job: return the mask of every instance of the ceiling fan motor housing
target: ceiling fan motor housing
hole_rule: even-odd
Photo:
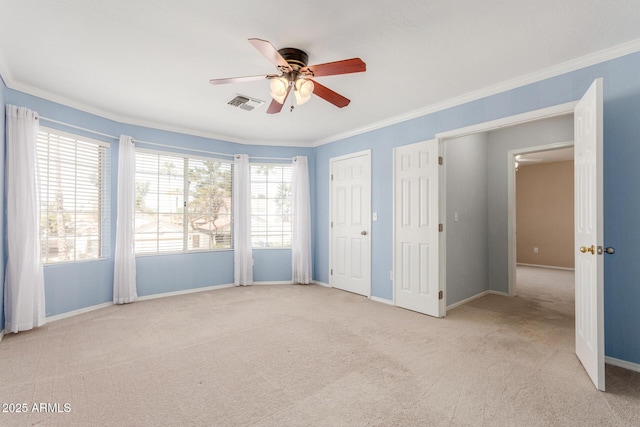
[[[298,71],[302,68],[307,66],[309,57],[307,53],[299,49],[295,48],[283,48],[278,50],[278,52],[286,61],[291,67],[294,71]]]

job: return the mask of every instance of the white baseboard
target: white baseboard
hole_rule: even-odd
[[[395,306],[394,302],[391,300],[390,300],[383,298],[372,296],[370,296],[370,299],[373,301],[389,305]]]
[[[137,298],[137,301],[142,301],[174,296],[208,291],[212,290],[216,290],[234,287],[234,284],[224,284],[220,285],[216,285],[204,287],[194,288],[183,290],[177,291],[158,294],[154,294],[140,297]]]
[[[326,283],[317,281],[313,281],[314,284],[325,287],[329,288],[333,287],[331,285]]]
[[[635,363],[622,360],[607,356],[605,358],[605,363],[633,371],[638,372],[640,372],[640,364]]]
[[[447,306],[447,310],[450,310],[457,307],[465,304],[489,294],[490,291],[487,290],[458,302],[452,304]]]
[[[47,323],[56,321],[75,316],[81,314],[93,311],[107,307],[112,306],[114,302],[108,302],[72,311],[52,316],[46,318]]]
[[[515,265],[520,266],[524,266],[541,268],[554,269],[558,270],[575,271],[575,268],[562,267],[558,266],[541,265],[524,263],[518,263]]]
[[[234,287],[234,284],[224,284],[190,289],[138,297],[135,301],[142,301],[187,294]],[[100,304],[48,317],[46,317],[46,322],[53,322],[103,308],[113,305],[113,302],[108,302],[106,303]],[[291,285],[294,283],[290,281],[271,281],[267,282],[254,282],[253,285]],[[4,330],[0,332],[0,342],[5,334]],[[313,282],[325,286],[330,286],[319,282]]]
[[[253,285],[259,285],[257,286],[266,285],[292,285],[295,283],[291,281],[262,281],[260,282],[253,282]]]
[[[509,294],[503,292],[491,290],[487,290],[461,301],[452,304],[448,306],[447,305],[447,310],[451,310],[452,309],[470,302],[474,300],[490,294],[502,296],[509,296]]]
[[[510,297],[512,296],[507,293],[503,292],[500,291],[490,290],[486,292],[489,294],[497,295],[501,296]]]

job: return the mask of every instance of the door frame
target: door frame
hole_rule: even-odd
[[[518,125],[540,120],[572,114],[579,101],[574,101],[565,103],[485,122],[436,134],[435,137],[439,142],[439,149],[440,153],[445,152],[445,145],[448,140]],[[447,164],[447,160],[445,155],[440,178],[440,221],[443,225],[443,232],[441,233],[440,248],[440,288],[443,292],[444,296],[441,302],[444,306],[442,314],[446,315],[447,308],[446,255],[446,235],[448,227],[446,221],[446,177],[445,170]],[[509,275],[509,287],[511,290],[511,283],[512,277]],[[507,255],[512,256],[511,247]]]
[[[516,296],[516,279],[517,256],[516,237],[515,233],[516,229],[516,184],[515,161],[516,156],[544,151],[550,151],[560,149],[573,147],[575,143],[571,140],[537,146],[528,147],[520,149],[509,150],[507,161],[508,180],[507,185],[507,199],[508,219],[507,223],[508,231],[508,253],[507,257],[508,275],[508,296]]]
[[[335,162],[363,156],[367,156],[370,165],[369,182],[369,221],[367,228],[369,231],[369,245],[368,249],[369,267],[368,278],[369,276],[367,291],[365,295],[367,298],[371,298],[372,292],[372,280],[371,276],[372,262],[372,242],[373,236],[371,232],[371,211],[372,189],[371,180],[372,174],[371,167],[372,149],[360,151],[330,158],[329,163],[329,221],[328,225],[329,231],[329,262],[328,268],[329,286],[333,288],[333,278],[331,273],[333,258],[334,249],[333,244],[333,228],[331,227],[333,207],[333,185],[332,176]]]

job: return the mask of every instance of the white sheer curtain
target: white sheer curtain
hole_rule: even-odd
[[[5,274],[5,309],[6,328],[14,333],[43,325],[45,320],[44,278],[40,242],[40,218],[39,191],[37,183],[37,161],[36,140],[39,128],[38,114],[26,108],[6,105],[6,163],[5,167],[6,185],[7,235],[7,262]]]
[[[294,283],[307,284],[312,282],[311,234],[311,221],[309,180],[308,161],[306,156],[298,156],[293,158],[292,169],[292,193],[293,221],[292,246],[292,279]]]
[[[117,205],[116,237],[114,267],[114,281],[113,300],[114,304],[121,304],[133,302],[137,299],[136,282],[136,265],[134,251],[135,196],[135,145],[131,136],[121,135],[119,142]]]
[[[250,195],[250,168],[248,155],[234,155],[233,192],[234,255],[234,284],[237,286],[244,286],[252,284],[253,280],[253,266],[251,236]]]

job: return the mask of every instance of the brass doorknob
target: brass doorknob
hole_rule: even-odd
[[[591,254],[595,254],[595,246],[593,245],[590,247],[582,246],[580,247],[580,251],[581,253],[585,253],[590,252]]]

